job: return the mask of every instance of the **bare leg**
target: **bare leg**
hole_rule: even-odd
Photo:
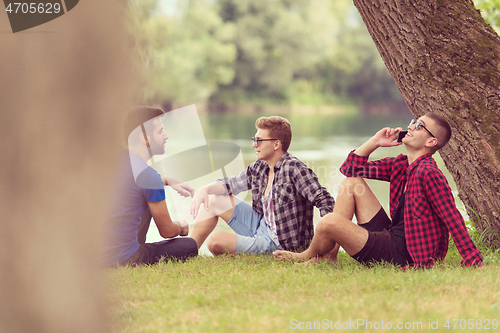
[[[352,220],[355,213],[358,224],[363,224],[368,222],[377,214],[381,207],[381,205],[379,201],[364,179],[360,178],[349,177],[344,179],[339,188],[337,199],[333,212],[341,215],[348,220]]]
[[[331,258],[332,251],[340,244],[349,255],[353,255],[359,252],[365,245],[368,238],[368,231],[340,215],[335,213],[331,213],[323,217],[316,227],[316,231],[310,246],[308,249],[300,253],[294,253],[286,251],[274,251],[273,254],[277,260],[288,259],[299,261],[305,261],[314,258],[314,262],[327,259],[325,255],[329,255],[328,259],[335,261],[337,257]]]
[[[200,222],[196,222],[191,228],[191,233],[189,236],[193,238],[197,243],[198,249],[202,246],[206,239],[209,235],[215,228],[218,222],[219,217],[214,215],[209,212],[204,211],[202,207],[197,218],[201,217]]]
[[[234,254],[236,251],[237,235],[233,233],[227,232],[218,232],[213,234],[208,243],[208,248],[210,252],[214,255],[230,254]]]
[[[209,205],[210,209],[208,211],[202,207],[201,207],[198,215],[195,220],[195,223],[192,229],[190,237],[192,237],[197,243],[199,248],[200,248],[209,235],[215,228],[220,216],[227,223],[233,216],[235,201],[236,200],[233,196],[211,195],[209,197]]]
[[[336,205],[335,206],[333,212],[339,214],[348,220],[352,220],[355,213],[357,219],[358,225],[369,222],[377,213],[381,207],[380,203],[373,192],[362,178],[357,178],[349,177],[344,180],[339,188]],[[340,247],[337,243],[332,250],[319,258],[336,262],[338,252]]]
[[[324,216],[316,227],[315,235],[309,248],[305,251],[301,253],[293,253],[285,251],[276,251],[273,253],[277,260],[288,258],[301,261],[316,258],[314,261],[327,259],[336,262],[339,245],[343,247],[346,252],[351,255],[355,254],[361,250],[366,243],[368,237],[368,233],[365,229],[354,224],[351,221],[355,213],[359,225],[369,222],[377,213],[381,207],[379,201],[363,179],[359,178],[346,178],[341,184],[333,213]]]

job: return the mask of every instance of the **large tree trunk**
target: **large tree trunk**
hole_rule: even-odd
[[[0,141],[2,151],[0,162],[0,193],[2,229],[0,238],[0,333],[109,333],[106,302],[101,279],[104,272],[98,269],[98,251],[103,241],[103,218],[107,201],[107,187],[119,145],[123,140],[121,125],[123,111],[130,107],[129,97],[134,95],[131,86],[132,63],[128,49],[125,22],[121,3],[117,1],[83,0],[70,12],[50,22],[25,32],[11,33],[6,11],[0,12]],[[66,11],[71,3],[66,0]]]
[[[453,128],[453,135],[450,143],[439,152],[459,188],[459,196],[468,208],[469,216],[477,222],[476,213],[481,217],[480,228],[485,229],[490,222],[497,234],[493,243],[497,248],[500,244],[498,234],[500,227],[499,215],[500,211],[500,116],[500,75],[499,70],[500,38],[483,19],[470,0],[353,0],[357,7],[386,65],[394,79],[412,113],[416,116],[421,116],[427,112],[433,112],[444,116]]]

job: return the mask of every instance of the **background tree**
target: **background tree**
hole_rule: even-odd
[[[234,24],[236,31],[233,40],[238,54],[233,81],[227,85],[221,85],[219,90],[211,99],[213,104],[237,104],[251,100],[256,101],[260,99],[272,99],[279,103],[288,101],[288,90],[296,72],[314,65],[326,54],[333,54],[334,40],[327,32],[333,32],[339,24],[332,19],[330,2],[318,0],[309,1],[301,0],[271,0],[267,1],[249,0],[220,0],[217,4],[219,14],[223,21]]]
[[[429,112],[441,114],[448,119],[454,131],[454,135],[448,146],[441,150],[441,155],[459,190],[459,196],[468,208],[469,214],[482,229],[488,229],[488,222],[496,232],[493,244],[498,247],[500,227],[500,75],[500,39],[494,30],[488,25],[470,0],[424,0],[420,1],[400,0],[353,0],[385,63],[412,113],[417,117]]]
[[[351,0],[272,0],[268,1],[252,0],[199,0],[165,1],[153,0],[129,0],[129,25],[141,79],[139,83],[143,94],[139,97],[146,103],[160,104],[169,110],[173,102],[178,105],[211,103],[211,110],[242,105],[290,104],[303,105],[347,104],[370,105],[374,103],[406,106],[402,98],[378,53]]]
[[[325,57],[315,68],[315,80],[321,82],[322,93],[338,96],[345,100],[351,100],[360,105],[362,110],[370,111],[372,104],[385,104],[387,109],[390,109],[390,105],[400,109],[407,110],[404,101],[393,80],[378,53],[363,23],[351,1],[337,1],[332,2],[336,6],[335,18],[340,24],[340,29],[335,37],[336,47],[333,56]],[[343,4],[340,8],[336,7]]]
[[[391,77],[377,53],[366,30],[350,0],[316,0],[312,1],[294,0],[274,0],[270,1],[248,0],[218,0],[217,5],[219,14],[224,21],[234,23],[236,31],[233,41],[237,48],[238,55],[235,65],[235,77],[230,84],[220,86],[211,98],[211,104],[226,104],[232,105],[258,103],[319,105],[352,102],[361,104],[378,103],[398,104],[406,109],[404,102]]]
[[[500,0],[474,0],[474,4],[475,4],[477,8],[481,10],[481,15],[485,18],[486,22],[490,24],[497,32],[500,31]]]
[[[184,105],[204,101],[217,89],[218,84],[230,83],[234,75],[235,46],[229,42],[233,34],[233,27],[229,24],[224,24],[216,12],[212,2],[208,0],[194,0],[178,2],[176,14],[168,17],[158,12],[158,0],[134,0],[129,2],[129,24],[137,62],[140,69],[142,100],[147,103],[158,103],[164,106],[165,110],[170,110],[173,103]]]

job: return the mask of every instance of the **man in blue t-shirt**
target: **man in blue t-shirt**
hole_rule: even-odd
[[[125,126],[125,134],[127,138],[128,149],[122,152],[111,195],[111,200],[107,217],[106,243],[101,255],[101,261],[104,266],[122,265],[151,264],[159,261],[161,257],[181,260],[198,255],[197,243],[191,238],[173,238],[177,236],[187,236],[189,231],[188,226],[176,221],[171,220],[166,203],[164,186],[170,186],[181,195],[193,197],[194,191],[188,184],[169,178],[162,177],[146,163],[153,155],[160,155],[165,153],[165,144],[168,137],[164,130],[160,117],[164,115],[164,110],[148,107],[138,107],[129,113]],[[145,243],[145,236],[152,216],[161,236],[168,239],[160,242]]]

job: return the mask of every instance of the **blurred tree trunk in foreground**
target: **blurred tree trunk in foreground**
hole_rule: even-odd
[[[103,242],[102,222],[107,198],[107,187],[120,143],[124,141],[122,131],[122,113],[130,108],[133,92],[132,62],[125,32],[122,4],[118,1],[83,0],[70,12],[50,22],[19,33],[12,33],[6,11],[0,11],[0,142],[2,149],[0,184],[2,231],[0,237],[0,333],[109,333],[102,271],[98,270],[98,254]]]
[[[499,247],[498,231],[500,233],[500,102],[500,38],[485,21],[470,0],[424,0],[420,1],[400,0],[353,0],[356,5],[383,59],[412,113],[417,117],[433,112],[444,116],[453,128],[453,135],[450,143],[439,152],[459,188],[459,196],[468,208],[469,215],[482,230],[487,229],[490,223],[497,234],[492,241],[492,246]]]

